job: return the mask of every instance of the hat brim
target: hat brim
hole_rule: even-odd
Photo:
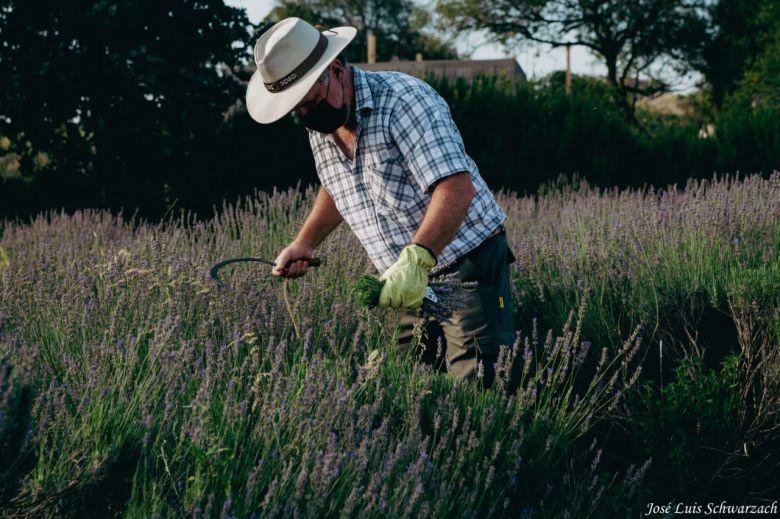
[[[255,71],[250,79],[246,95],[246,103],[249,114],[256,121],[263,124],[275,122],[291,112],[294,107],[302,100],[323,72],[345,47],[350,43],[357,33],[356,27],[338,27],[323,32],[328,41],[327,47],[315,66],[310,71],[281,92],[272,93],[267,90],[259,72]]]

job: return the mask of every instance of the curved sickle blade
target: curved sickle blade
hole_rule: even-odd
[[[276,266],[275,262],[261,258],[251,257],[243,257],[239,258],[233,258],[221,261],[210,268],[210,278],[220,286],[227,286],[219,277],[219,270],[224,267],[230,264],[240,262],[258,262],[272,266]],[[318,258],[313,258],[308,260],[307,260],[310,267],[319,267],[323,262]]]

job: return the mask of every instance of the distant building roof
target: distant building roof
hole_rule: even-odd
[[[668,114],[682,116],[689,115],[692,110],[689,96],[680,95],[671,93],[664,93],[659,95],[648,97],[643,97],[638,100],[637,105],[652,111]]]
[[[353,63],[360,69],[371,71],[397,71],[418,77],[423,77],[428,74],[453,78],[461,77],[468,81],[472,80],[478,75],[504,75],[511,78],[526,80],[526,75],[516,60],[509,59],[471,60],[435,60],[409,61],[393,60],[388,62],[366,63]]]

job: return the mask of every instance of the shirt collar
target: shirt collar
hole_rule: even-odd
[[[353,82],[356,102],[356,116],[368,116],[374,107],[373,97],[367,77],[367,73],[354,66],[351,66],[352,73],[354,78]]]

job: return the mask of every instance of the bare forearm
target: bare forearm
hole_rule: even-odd
[[[468,172],[464,172],[447,177],[437,184],[431,196],[431,201],[425,216],[412,241],[429,248],[437,257],[447,245],[451,242],[464,220],[469,206],[475,194],[475,189]]]
[[[343,219],[329,193],[322,187],[320,187],[311,211],[305,221],[296,238],[297,241],[307,244],[313,249],[317,247],[337,226],[341,223]]]

